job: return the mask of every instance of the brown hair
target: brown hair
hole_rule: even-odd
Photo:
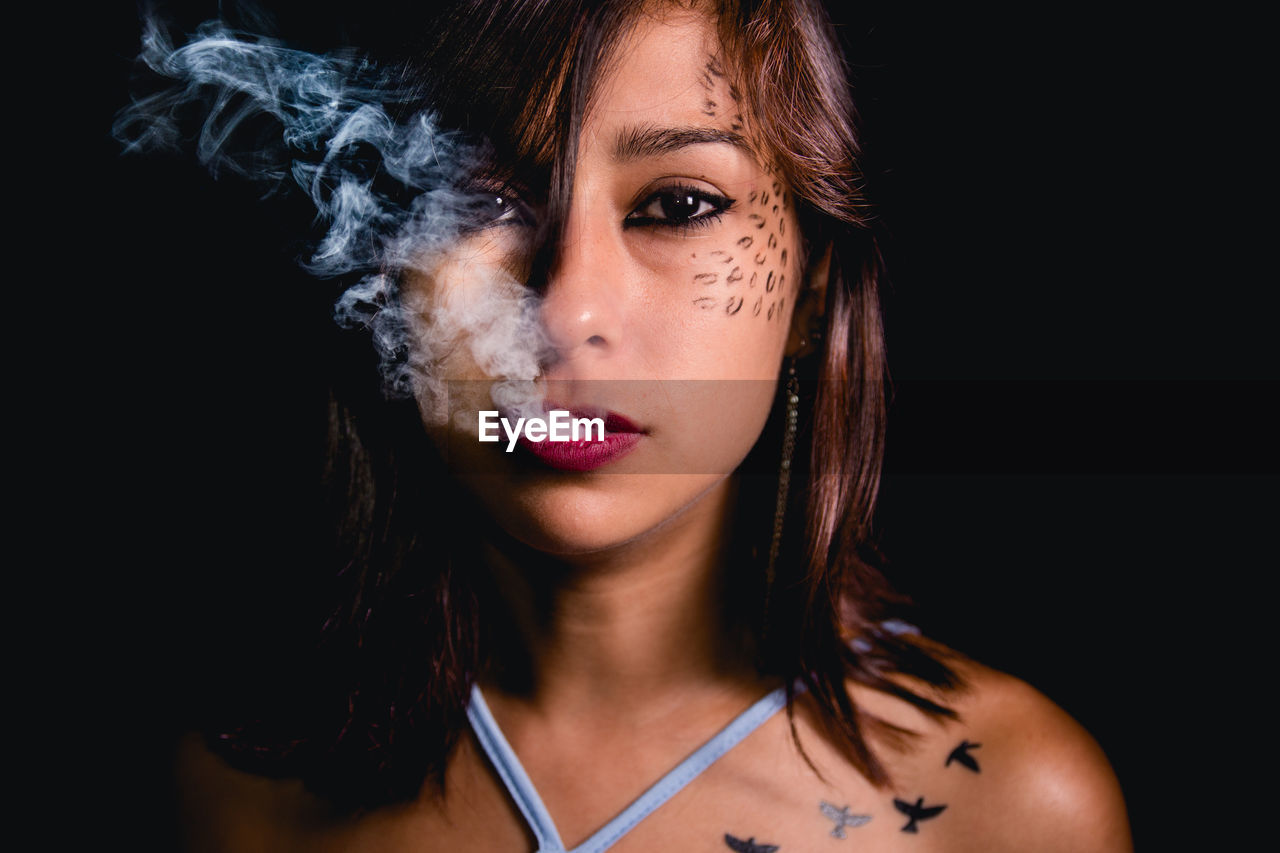
[[[795,466],[776,578],[765,577],[767,546],[745,530],[772,530],[780,417],[770,422],[743,470],[771,473],[744,477],[739,557],[754,568],[734,590],[761,671],[808,689],[832,739],[860,771],[877,784],[887,781],[845,685],[850,680],[895,695],[935,715],[952,712],[893,681],[898,672],[940,687],[955,684],[949,669],[923,647],[880,627],[896,597],[866,557],[884,444],[886,373],[878,294],[882,270],[860,168],[855,116],[837,40],[822,6],[814,0],[724,0],[690,5],[709,8],[719,21],[727,72],[755,122],[756,149],[788,183],[800,209],[802,233],[812,247],[832,250],[822,346],[798,366],[804,381]],[[488,579],[454,551],[470,534],[497,535],[431,487],[444,474],[412,403],[380,398],[365,342],[335,332],[327,475],[335,524],[339,567],[320,643],[266,714],[259,695],[253,708],[222,705],[202,721],[215,749],[248,770],[302,776],[312,788],[342,805],[366,807],[414,797],[427,777],[441,782],[451,751],[464,730],[470,686],[485,667],[500,625]],[[442,114],[443,121],[488,139],[491,161],[532,186],[549,186],[535,270],[548,267],[571,186],[578,130],[615,38],[644,7],[628,0],[552,3],[545,0],[470,0],[458,4],[429,39],[404,48],[405,74],[422,81],[421,102]]]

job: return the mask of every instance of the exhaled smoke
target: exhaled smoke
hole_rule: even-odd
[[[483,374],[500,380],[493,393],[500,406],[537,401],[532,387],[547,343],[537,318],[537,296],[525,286],[492,269],[481,273],[488,281],[467,283],[464,298],[402,292],[405,271],[434,265],[484,213],[484,197],[466,186],[479,161],[480,148],[439,125],[432,111],[416,101],[420,94],[397,77],[352,53],[321,56],[288,48],[270,39],[232,30],[217,21],[203,24],[186,46],[175,48],[155,20],[144,21],[142,62],[171,83],[162,91],[137,99],[118,114],[112,131],[128,152],[180,147],[185,144],[182,125],[195,111],[200,121],[194,152],[215,176],[225,171],[274,186],[295,183],[313,202],[326,231],[303,266],[319,277],[355,274],[360,279],[338,299],[334,317],[345,327],[368,327],[381,358],[385,390],[393,396],[416,395],[427,417],[438,422],[447,416],[440,360],[464,347]],[[280,134],[264,146],[247,128],[260,130],[263,119],[272,122]]]

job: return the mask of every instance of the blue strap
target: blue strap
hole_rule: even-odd
[[[759,700],[643,793],[622,812],[569,853],[600,853],[608,848],[781,709],[786,703],[785,688],[778,688]],[[539,853],[566,853],[564,845],[546,807],[512,749],[499,729],[483,699],[479,686],[474,685],[468,716],[482,747],[525,818],[537,840]]]
[[[538,844],[538,853],[563,853],[565,848],[552,819],[526,772],[499,728],[482,696],[479,685],[475,684],[472,689],[471,700],[467,711],[469,720],[478,740],[533,833]]]

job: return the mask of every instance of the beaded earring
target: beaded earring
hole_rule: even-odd
[[[780,465],[773,529],[766,572],[767,594],[771,593],[776,577],[776,562],[779,553],[788,498],[790,477],[798,421],[799,381],[796,374],[795,356],[788,358],[787,376],[784,393],[786,405],[783,442]]]

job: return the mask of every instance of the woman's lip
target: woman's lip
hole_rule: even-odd
[[[604,420],[606,433],[643,433],[647,432],[625,416],[616,412],[596,408],[586,407],[577,408],[548,401],[544,405],[544,412],[559,411],[568,411],[573,419],[585,418],[589,419],[600,418]]]
[[[642,429],[629,419],[622,415],[612,412],[608,412],[605,417],[605,425],[606,433],[617,433],[621,434],[632,433],[645,433]]]
[[[546,440],[535,442],[522,433],[519,439],[520,446],[548,466],[561,470],[582,472],[594,470],[615,461],[630,452],[644,436],[642,432],[607,432],[602,440],[556,441]]]
[[[629,453],[647,432],[627,417],[616,412],[586,408],[576,408],[548,402],[544,407],[546,411],[568,411],[573,419],[603,419],[606,430],[602,439],[570,441],[532,441],[522,432],[519,438],[520,446],[548,466],[559,470],[583,472],[597,469],[614,461]]]

